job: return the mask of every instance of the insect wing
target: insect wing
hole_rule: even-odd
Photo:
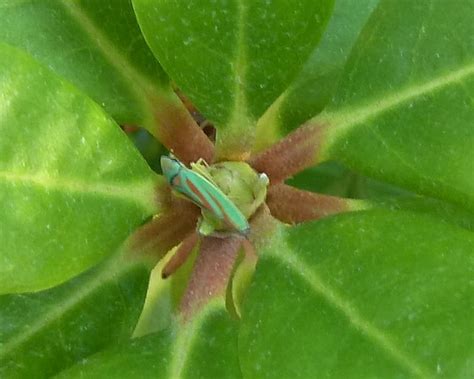
[[[237,207],[220,189],[203,177],[193,172],[186,173],[185,181],[187,189],[192,195],[189,195],[199,206],[210,211],[218,218],[226,223],[230,227],[245,235],[249,227],[248,223],[245,217]]]

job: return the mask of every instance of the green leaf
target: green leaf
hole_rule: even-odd
[[[114,257],[60,286],[39,293],[0,296],[0,378],[46,378],[77,362],[91,354],[106,347],[130,338],[142,307],[146,291],[149,272],[142,264]]]
[[[302,189],[336,196],[362,199],[406,195],[411,193],[398,187],[361,175],[334,161],[328,161],[314,167],[311,167],[299,173],[285,182],[290,185]]]
[[[319,45],[315,49],[294,80],[285,90],[280,97],[267,111],[258,122],[257,151],[268,146],[294,129],[304,122],[317,114],[325,107],[336,88],[351,49],[358,36],[360,31],[377,4],[380,0],[337,0],[335,4],[333,13]]]
[[[117,125],[92,101],[21,52],[5,45],[0,45],[0,187],[0,220],[0,293],[31,291],[47,288],[63,281],[90,267],[118,248],[131,231],[148,216],[158,211],[155,196],[156,186],[163,185],[163,180],[156,176]]]
[[[429,0],[407,2],[401,7],[399,1],[387,0],[380,3],[360,37],[349,60],[338,91],[327,111],[314,119],[314,124],[322,127],[325,133],[318,160],[336,159],[371,176],[395,183],[420,193],[452,201],[474,210],[474,131],[472,127],[474,118],[474,105],[472,95],[474,88],[474,24],[472,20],[474,1],[468,0],[460,2],[454,7],[447,7],[443,1]]]
[[[168,2],[152,0],[134,0],[133,4],[140,24],[148,43],[166,71],[192,101],[219,129],[218,140],[227,155],[248,150],[253,141],[255,121],[281,93],[296,74],[319,40],[332,10],[332,0],[266,1],[245,1],[235,0],[223,3],[194,1]]]
[[[344,201],[349,211],[355,211],[369,209],[379,209],[406,210],[428,214],[445,221],[469,230],[474,231],[474,214],[463,207],[437,199],[417,195],[386,183],[362,176],[334,162],[329,162],[304,171],[287,182],[291,185],[317,194],[327,194],[339,197],[345,197]]]
[[[337,162],[331,161],[333,162],[325,162],[317,166],[309,168],[288,179],[286,183],[294,187],[314,192],[322,193],[342,197],[359,197],[359,191],[355,190],[356,184],[361,178],[358,174],[348,169]]]
[[[91,357],[61,374],[58,378],[105,378],[109,377],[118,378],[177,378],[241,378],[237,352],[237,325],[235,320],[230,319],[221,301],[211,303],[194,319],[188,325],[176,324],[174,329],[168,329],[162,332],[133,340],[131,343],[108,350]]]
[[[166,76],[148,48],[139,29],[130,1],[103,0],[99,1],[89,0],[4,0],[0,6],[0,40],[23,49],[57,73],[76,85],[100,104],[120,123],[136,123],[143,124],[150,107],[148,101],[151,94],[160,90],[166,83]]]
[[[384,197],[376,199],[366,200],[360,200],[346,199],[346,204],[350,210],[355,211],[377,209],[409,211],[429,215],[435,218],[452,224],[470,231],[474,231],[474,214],[452,204],[436,199],[412,195],[403,195],[399,194],[398,196],[388,197]]]
[[[474,303],[472,283],[474,234],[428,217],[406,212],[372,211],[341,215],[292,228],[285,228],[262,253],[243,311],[243,323],[239,340],[240,354],[244,376],[255,378],[270,377],[313,377],[315,373],[322,377],[400,378],[405,377],[468,377],[472,366],[472,314]]]
[[[430,198],[414,194],[383,182],[359,175],[334,162],[326,162],[326,163],[306,170],[289,180],[288,184],[314,193],[315,196],[327,194],[339,197],[340,201],[345,205],[345,211],[354,211],[376,209],[405,210],[426,214],[474,232],[474,213],[470,212],[462,207],[438,199]],[[320,204],[314,206],[321,208]]]
[[[111,114],[119,124],[136,125],[144,127],[164,145],[183,161],[188,163],[202,157],[208,160],[212,158],[212,144],[195,122],[183,103],[173,91],[167,77],[146,45],[137,23],[130,0],[5,0],[0,7],[0,40],[24,49],[41,62],[88,94]],[[195,143],[188,148],[185,144],[192,138]]]

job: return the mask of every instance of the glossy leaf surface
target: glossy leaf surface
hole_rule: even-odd
[[[471,315],[474,305],[472,282],[474,241],[472,233],[414,213],[386,211],[369,211],[337,216],[318,222],[283,230],[262,253],[243,313],[243,322],[239,343],[243,375],[254,378],[291,377],[312,377],[316,372],[323,377],[382,377],[386,378],[421,377],[469,377],[472,337],[466,332],[472,325]]]
[[[472,96],[474,89],[474,24],[472,20],[474,2],[470,0],[460,2],[453,8],[441,1],[431,0],[408,2],[401,8],[399,1],[382,1],[361,34],[349,60],[338,90],[327,111],[314,119],[314,124],[326,129],[318,160],[337,159],[367,174],[402,186],[418,192],[449,200],[474,210],[474,131],[473,127],[474,111]]]
[[[105,351],[90,358],[60,375],[59,378],[102,378],[107,377],[124,378],[142,378],[146,377],[175,379],[176,378],[241,378],[238,360],[237,349],[237,325],[235,321],[230,319],[222,304],[214,302],[209,304],[192,322],[186,325],[175,325],[176,329],[171,329],[134,340],[130,343]]]
[[[28,1],[6,0],[0,5],[0,40],[23,49],[60,75],[73,83],[100,104],[120,123],[143,123],[149,110],[148,97],[166,83],[166,76],[148,48],[139,29],[130,2],[126,0],[56,0]]]
[[[368,177],[363,176],[334,161],[329,161],[303,171],[286,181],[291,186],[310,191],[328,194],[342,197],[357,198],[368,198],[390,196],[396,196],[402,194],[407,194],[408,192],[387,183],[381,182]]]
[[[0,101],[1,105],[0,128],[0,220],[0,293],[21,292],[43,289],[59,283],[86,269],[117,249],[130,232],[146,217],[158,210],[154,197],[158,179],[116,124],[95,103],[24,54],[6,45],[0,45]]]
[[[225,3],[190,1],[166,2],[151,0],[134,0],[133,4],[141,27],[150,46],[169,75],[204,114],[208,118],[216,124],[219,129],[218,140],[225,141],[227,150],[246,150],[251,145],[255,121],[286,87],[317,44],[332,10],[332,0],[303,0],[296,2],[278,1],[241,1],[233,0]]]
[[[145,296],[149,271],[139,263],[113,258],[69,281],[55,288],[35,293],[7,295],[0,296],[0,378],[46,378],[58,372],[97,351],[130,338],[141,310]]]
[[[257,149],[261,149],[282,137],[292,130],[324,109],[336,89],[349,53],[360,32],[379,0],[336,0],[334,10],[320,43],[312,53],[296,77],[288,86],[277,101],[269,108],[259,121],[257,141]]]
[[[473,370],[472,315],[474,311],[474,178],[473,89],[474,0],[463,0],[450,7],[440,0],[339,0],[331,17],[332,0],[180,1],[132,0],[144,37],[140,35],[130,1],[123,0],[5,0],[0,7],[0,37],[20,50],[0,44],[0,292],[28,292],[0,296],[0,377],[5,377],[122,378],[414,378],[469,378]],[[238,268],[220,252],[236,252],[217,238],[204,240],[199,249],[171,278],[152,282],[140,323],[135,326],[146,292],[148,271],[138,263],[107,258],[144,219],[159,212],[127,245],[163,255],[193,230],[198,209],[178,206],[181,201],[159,191],[165,184],[150,169],[113,121],[141,122],[186,164],[202,157],[211,162],[214,156],[212,126],[200,128],[175,94],[144,43],[144,38],[179,88],[217,128],[217,159],[247,160],[272,179],[263,212],[251,219],[251,241],[259,257],[254,277],[252,246]],[[325,107],[329,106],[267,154],[247,156],[253,149],[258,151]],[[284,180],[300,188],[342,196],[331,198],[299,191],[279,182]],[[266,213],[265,209],[290,223],[306,220],[305,224],[284,227]],[[100,104],[96,104],[79,91],[85,91]]]

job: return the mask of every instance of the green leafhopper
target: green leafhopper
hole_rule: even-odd
[[[182,163],[174,157],[162,156],[160,161],[163,174],[170,185],[174,190],[183,195],[202,209],[209,211],[212,215],[226,224],[231,229],[244,236],[248,235],[250,228],[249,224],[246,218],[235,204],[223,193],[221,189],[208,178],[188,168]]]

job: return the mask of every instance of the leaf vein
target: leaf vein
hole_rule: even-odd
[[[115,279],[115,275],[117,272],[117,267],[123,268],[123,266],[115,266],[116,261],[112,261],[112,265],[108,266],[96,276],[90,279],[87,283],[88,284],[78,288],[76,292],[69,293],[66,299],[56,304],[46,311],[44,315],[38,315],[35,322],[22,329],[21,332],[0,347],[0,360],[22,344],[28,341],[28,339],[55,322],[59,320],[68,312],[95,290],[102,285],[107,282]]]
[[[220,310],[223,306],[221,301],[217,300],[218,301],[212,301],[207,304],[205,309],[187,325],[179,325],[177,336],[173,345],[171,354],[172,360],[169,369],[169,377],[175,379],[183,378],[183,371],[186,364],[186,361],[192,349],[194,343],[199,336],[200,327],[212,313]]]
[[[113,44],[100,30],[93,22],[87,14],[74,1],[62,0],[59,2],[69,14],[78,24],[96,45],[103,54],[104,57],[122,74],[124,78],[134,90],[137,97],[144,106],[146,105],[144,98],[145,94],[153,94],[157,91],[152,84],[152,80],[136,70],[130,63],[125,56],[118,51]]]
[[[246,84],[246,66],[245,37],[244,33],[246,12],[246,8],[243,0],[239,0],[237,3],[238,14],[237,25],[237,41],[235,53],[234,62],[230,62],[234,75],[234,92],[235,92],[233,108],[231,115],[229,124],[233,126],[233,124],[240,125],[242,117],[246,116],[246,106],[245,91],[244,91]]]
[[[283,254],[281,251],[290,251],[287,249],[272,249],[268,254],[272,257],[281,261],[296,274],[302,277],[311,287],[316,292],[326,299],[332,306],[343,314],[346,318],[358,331],[383,349],[392,359],[405,368],[414,376],[424,378],[432,377],[428,370],[417,363],[404,353],[387,334],[383,332],[366,320],[357,311],[354,306],[347,301],[332,288],[323,282],[323,280],[314,272],[308,269],[306,265],[299,258],[294,255]]]
[[[34,175],[28,174],[19,174],[10,172],[0,171],[0,180],[10,184],[37,187],[47,191],[51,190],[69,193],[97,195],[114,198],[140,205],[143,209],[148,211],[154,207],[150,200],[154,197],[150,193],[153,189],[153,184],[149,181],[121,185],[106,183],[87,183],[72,179],[56,178],[51,176],[38,174]]]
[[[431,80],[413,85],[400,90],[394,93],[379,96],[382,100],[375,100],[365,105],[354,106],[350,108],[332,112],[328,111],[324,115],[318,116],[312,119],[313,123],[321,122],[321,119],[334,127],[328,130],[328,143],[326,149],[346,134],[355,127],[362,124],[368,120],[372,119],[410,101],[414,101],[422,96],[437,92],[448,86],[455,85],[462,86],[462,80],[474,75],[474,63],[471,62],[455,70],[444,73]]]

